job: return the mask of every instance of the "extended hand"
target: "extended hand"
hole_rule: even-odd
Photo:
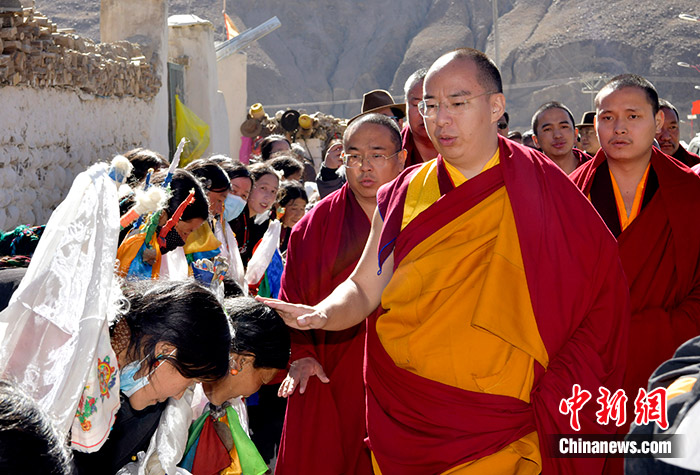
[[[299,304],[290,304],[277,299],[266,298],[255,296],[257,300],[267,305],[276,310],[288,326],[302,330],[315,329],[321,329],[326,325],[328,318],[325,314],[317,310],[313,307]]]
[[[324,372],[320,363],[312,357],[306,357],[295,361],[291,365],[287,376],[282,383],[278,392],[278,397],[287,397],[292,395],[298,384],[300,395],[304,393],[310,376],[317,376],[321,382],[327,383],[330,381]]]

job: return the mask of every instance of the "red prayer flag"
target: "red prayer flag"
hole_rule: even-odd
[[[697,100],[692,103],[691,115],[692,114],[700,114],[700,100]]]
[[[224,17],[226,29],[227,39],[228,40],[236,36],[238,36],[239,33],[230,17],[224,12]]]

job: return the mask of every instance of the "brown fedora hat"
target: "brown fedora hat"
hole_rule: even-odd
[[[596,113],[595,111],[588,111],[583,114],[581,121],[581,123],[575,125],[575,127],[579,128],[584,127],[593,127],[594,125],[594,120]]]
[[[253,138],[261,135],[263,127],[261,121],[256,119],[251,118],[243,122],[240,127],[241,134],[246,137],[250,137]]]
[[[406,116],[406,103],[395,103],[390,93],[385,90],[377,89],[364,94],[362,104],[361,113],[357,115],[348,121],[349,124],[361,116],[367,114],[377,112],[388,107],[390,107],[392,111],[397,118],[402,119]]]

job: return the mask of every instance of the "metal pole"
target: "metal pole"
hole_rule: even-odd
[[[495,62],[497,67],[500,68],[500,59],[499,44],[498,21],[498,11],[497,0],[492,0],[492,4],[493,26],[494,36]]]
[[[246,30],[238,35],[218,45],[215,49],[217,60],[218,61],[238,51],[265,36],[281,26],[279,19],[275,16],[262,24],[254,28]]]

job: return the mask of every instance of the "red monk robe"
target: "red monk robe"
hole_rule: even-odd
[[[338,332],[292,330],[292,361],[309,356],[314,357],[322,366],[330,382],[325,384],[312,375],[303,396],[297,389],[289,399],[276,469],[276,475],[303,474],[372,474],[369,452],[365,444],[365,399],[363,377],[365,322],[349,329]],[[327,296],[350,275],[360,257],[369,234],[371,224],[346,183],[341,189],[331,194],[315,206],[293,229],[289,242],[286,267],[282,277],[280,298],[288,302],[315,305]]]
[[[444,161],[436,159],[440,198],[403,227],[404,207],[412,178],[432,163],[404,171],[396,180],[379,190],[378,207],[385,221],[379,245],[380,266],[393,249],[395,271],[381,299],[385,313],[369,318],[366,370],[368,441],[382,474],[463,473],[478,473],[478,467],[498,465],[477,464],[503,455],[507,462],[519,459],[507,472],[538,473],[540,468],[544,474],[600,473],[604,459],[549,458],[548,434],[572,433],[568,417],[559,413],[560,400],[570,397],[574,383],[597,396],[599,386],[619,388],[625,361],[629,308],[626,286],[614,240],[590,205],[558,168],[539,153],[499,137],[500,163],[455,188]],[[411,322],[446,317],[462,318],[487,339],[513,344],[512,352],[530,359],[530,374],[508,373],[527,380],[528,392],[517,396],[500,395],[499,388],[510,384],[502,379],[482,378],[479,392],[433,380],[405,367],[429,367],[435,355],[425,354],[416,361],[398,363],[389,353],[405,351],[401,345],[385,347],[377,327],[387,318],[396,320],[394,306],[409,311],[397,320]],[[450,273],[461,274],[470,256],[458,255],[460,243],[450,242],[450,236],[461,231],[452,227],[475,208],[501,199],[502,227],[495,230],[496,247],[487,268],[496,260],[504,274],[490,274],[476,288],[449,280]],[[579,413],[582,434],[615,433],[615,427],[596,424],[596,404],[587,404]],[[446,282],[411,269],[433,253],[435,270]],[[458,360],[448,370],[467,381],[476,361]],[[459,298],[474,301],[474,293],[481,294],[472,313],[459,306]],[[445,341],[434,341],[434,349],[460,345],[447,335]],[[520,320],[531,317],[538,346],[532,343],[532,329]],[[435,325],[414,334],[427,339]],[[422,312],[425,302],[437,309],[433,315]],[[519,252],[509,262],[502,250]],[[520,286],[514,288],[510,276],[517,277]],[[404,288],[402,297],[391,288]],[[463,227],[475,226],[468,218]],[[441,250],[440,234],[447,244]],[[411,313],[410,299],[417,301]],[[497,238],[506,233],[507,243]],[[424,243],[437,244],[427,250]]]
[[[688,167],[692,168],[700,163],[700,156],[697,155],[686,150],[680,143],[677,149],[672,156],[679,161]]]
[[[416,145],[410,128],[407,123],[401,131],[402,141],[402,147],[407,153],[407,157],[405,163],[405,168],[418,164],[423,163],[424,161],[417,146]]]
[[[601,149],[592,160],[574,172],[571,177],[575,184],[590,198],[592,203],[617,239],[622,263],[629,284],[632,313],[628,351],[628,363],[623,386],[628,397],[628,426],[633,414],[632,404],[640,388],[646,388],[649,377],[660,364],[672,357],[676,349],[684,342],[700,333],[700,221],[696,218],[700,205],[700,179],[690,170],[657,149],[652,147],[651,165],[641,201],[641,211],[626,229],[622,230],[605,152]]]

